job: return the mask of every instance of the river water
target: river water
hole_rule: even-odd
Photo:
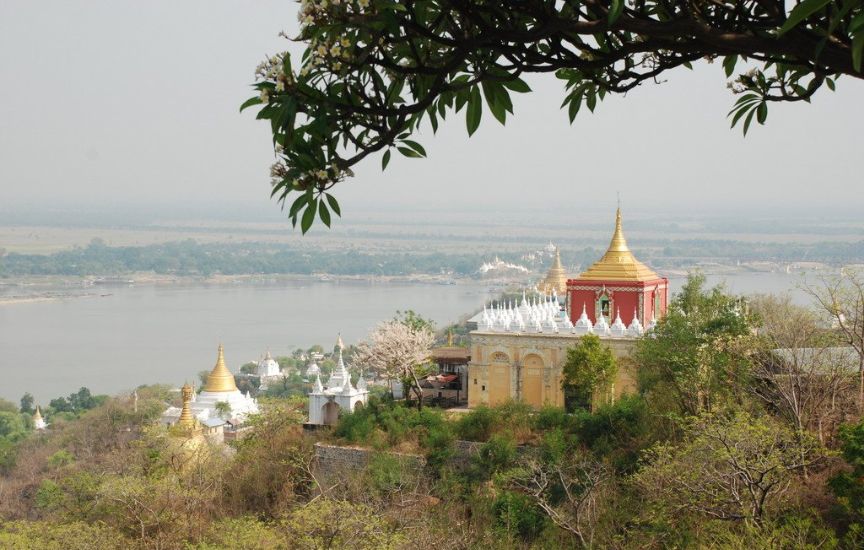
[[[0,397],[17,401],[26,390],[33,394],[39,404],[87,385],[94,393],[117,393],[145,383],[179,383],[196,380],[198,371],[213,368],[218,344],[224,342],[226,359],[232,370],[270,350],[273,355],[287,354],[296,347],[307,348],[314,344],[331,345],[340,331],[347,344],[363,339],[378,322],[392,318],[397,310],[412,309],[442,326],[479,307],[495,293],[482,282],[451,285],[331,281],[283,281],[271,283],[209,284],[98,287],[92,296],[41,302],[0,304]],[[792,291],[797,302],[808,303],[801,292],[793,290],[800,281],[799,276],[774,273],[750,273],[708,278],[712,284],[722,281],[735,293]],[[673,291],[681,287],[682,277],[670,280]]]

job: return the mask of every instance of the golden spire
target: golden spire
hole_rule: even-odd
[[[556,293],[562,296],[566,294],[566,290],[567,276],[562,265],[560,254],[560,249],[556,246],[554,260],[544,280],[541,282],[540,289],[544,291],[551,291],[554,289]]]
[[[191,411],[190,405],[192,398],[193,391],[191,386],[187,383],[181,388],[181,393],[183,402],[182,409],[177,425],[182,428],[191,429],[196,427],[196,420]]]
[[[623,252],[629,252],[625,237],[624,238],[622,227],[622,219],[620,207],[616,211],[616,221],[615,230],[609,246],[608,251]]]
[[[344,350],[344,345],[343,341],[341,337],[341,331],[338,335],[336,346],[337,347],[341,350]]]
[[[34,423],[43,420],[43,418],[41,414],[40,408],[37,404],[33,418]]]
[[[620,206],[616,212],[616,225],[610,244],[605,254],[586,271],[581,274],[579,279],[588,280],[617,281],[647,281],[661,279],[656,273],[636,259],[628,247],[623,233]]]
[[[220,343],[218,350],[218,358],[215,366],[209,375],[204,390],[208,392],[226,392],[237,391],[237,388],[234,377],[225,365],[223,347]]]
[[[452,327],[448,332],[448,341],[447,346],[449,347],[453,347],[453,334]]]

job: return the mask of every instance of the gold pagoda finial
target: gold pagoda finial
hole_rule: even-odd
[[[228,392],[237,390],[236,382],[233,376],[226,366],[224,358],[224,351],[221,342],[218,349],[218,355],[216,365],[208,376],[204,391],[211,392]]]
[[[579,278],[584,280],[607,281],[646,281],[659,279],[658,275],[635,258],[629,248],[623,234],[621,210],[619,206],[616,210],[616,218],[615,229],[609,246],[602,258],[589,267],[589,269],[582,273]]]
[[[40,408],[37,404],[35,411],[34,416],[33,418],[34,422],[41,420],[43,420],[43,418],[41,414]]]
[[[448,344],[447,342],[448,347],[453,347],[453,334],[452,327],[448,332]]]
[[[620,207],[616,211],[616,224],[612,239],[609,246],[608,251],[615,252],[629,252],[629,249],[627,245],[626,240],[623,234],[622,223],[622,219]]]
[[[191,429],[196,427],[196,421],[191,411],[190,405],[192,398],[193,391],[191,386],[187,383],[181,388],[181,394],[183,402],[181,413],[177,423],[178,426],[185,429]]]
[[[343,341],[341,337],[341,332],[338,334],[336,346],[338,347],[340,351],[343,350],[344,350],[344,345]]]

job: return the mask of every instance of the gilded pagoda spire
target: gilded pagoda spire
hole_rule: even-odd
[[[209,392],[228,392],[237,391],[236,383],[233,375],[226,366],[224,358],[224,351],[221,343],[218,349],[218,355],[216,364],[207,379],[204,391]]]
[[[579,279],[586,280],[609,281],[650,281],[660,279],[658,275],[648,267],[636,259],[628,246],[623,232],[620,206],[616,211],[616,218],[615,229],[608,248],[603,257],[592,265],[580,275]]]
[[[37,404],[34,414],[33,418],[34,422],[37,422],[43,420],[43,418],[41,414],[40,408]]]
[[[620,206],[616,211],[616,223],[614,233],[607,252],[609,251],[620,252],[630,252],[623,233]]]
[[[183,403],[181,413],[177,423],[178,426],[185,429],[194,429],[196,426],[196,419],[192,413],[190,405],[193,393],[192,387],[187,383],[181,388],[181,392]]]
[[[560,249],[556,247],[553,262],[546,276],[540,286],[540,290],[551,292],[553,289],[557,294],[566,295],[567,276],[561,262],[560,253]]]

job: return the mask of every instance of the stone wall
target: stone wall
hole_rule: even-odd
[[[332,480],[357,472],[366,468],[376,451],[362,448],[327,444],[319,442],[315,444],[315,453],[316,473],[321,479]],[[450,462],[455,469],[463,469],[468,467],[473,456],[477,454],[483,443],[469,441],[458,440],[454,441],[454,453]],[[393,452],[386,452],[387,455],[398,458],[405,465],[421,471],[427,466],[425,456]]]

